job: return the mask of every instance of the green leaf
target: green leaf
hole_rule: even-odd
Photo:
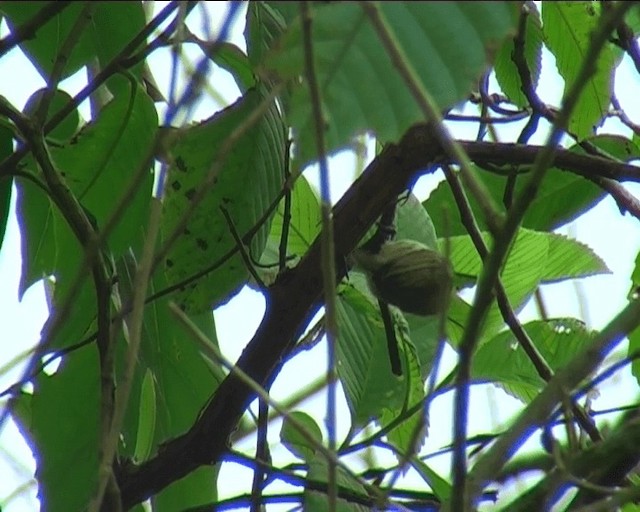
[[[36,475],[39,485],[39,498],[43,509],[51,512],[77,510],[84,510],[97,484],[98,456],[99,450],[98,439],[99,412],[98,407],[100,402],[98,353],[94,345],[88,345],[64,357],[56,373],[50,376],[40,372],[34,384],[34,394],[30,397],[23,395],[18,400],[28,400],[30,404],[17,410],[24,412],[30,409],[31,415],[20,417],[18,424],[23,435],[29,440],[37,462]]]
[[[582,176],[552,167],[546,174],[533,202],[525,214],[522,225],[528,228],[543,231],[555,229],[575,219],[596,205],[607,194],[604,190]],[[467,232],[458,215],[449,215],[445,218],[444,212],[456,204],[447,182],[442,180],[422,204],[429,213],[437,232],[441,234],[460,235]],[[508,175],[512,172],[520,172],[515,179],[515,194],[520,193],[529,179],[528,170],[524,168],[503,168],[504,175],[486,171],[476,167],[479,177],[500,211],[505,212],[503,204]],[[600,150],[604,154],[626,162],[640,157],[640,149],[636,142],[620,136],[607,134],[587,138],[586,141]],[[487,226],[474,195],[468,194],[469,202],[475,218],[481,230],[487,230]],[[570,148],[574,152],[585,153],[579,145]]]
[[[510,331],[504,331],[480,347],[474,356],[471,371],[472,379],[491,382],[498,385],[511,395],[525,402],[531,401],[546,383],[538,375],[533,365]],[[588,330],[581,321],[570,318],[562,318],[546,321],[533,321],[523,326],[541,354],[553,370],[557,371],[574,358],[593,338],[594,332]]]
[[[115,6],[108,3],[98,3],[91,25],[94,48],[94,53],[97,57],[101,68],[106,67],[131,41],[146,26],[146,21],[142,2],[125,2]],[[121,92],[126,94],[128,90],[124,81],[112,78],[107,81],[108,88],[116,95]],[[137,79],[141,79],[145,60],[141,60],[126,71],[133,74]],[[143,41],[139,48],[146,43]]]
[[[546,233],[520,229],[512,246],[501,274],[501,278],[511,304],[516,312],[523,306],[540,283],[546,283],[610,272],[605,263],[589,248],[581,243],[553,233]],[[482,263],[469,236],[450,237],[450,257],[455,273],[476,279],[482,268]],[[503,326],[504,322],[498,307],[495,303],[489,311],[485,325],[483,337],[492,336]],[[457,307],[458,319],[463,319],[462,311]],[[484,234],[485,240],[490,248],[489,235]]]
[[[55,62],[64,44],[79,18],[85,9],[93,7],[86,3],[79,2],[68,5],[59,13],[38,29],[37,37],[27,38],[21,42],[20,47],[46,82],[50,76]],[[88,23],[80,35],[75,34],[77,41],[69,54],[64,56],[66,62],[63,67],[62,79],[72,75],[93,58],[94,54],[94,46]],[[3,2],[0,8],[12,32],[37,15],[47,2],[33,1],[35,2]]]
[[[280,433],[280,439],[284,446],[295,456],[306,461],[311,461],[315,455],[317,449],[317,445],[322,445],[323,439],[322,433],[319,427],[313,418],[309,415],[301,411],[291,411],[288,416],[284,418]],[[311,443],[299,430],[291,421],[292,419],[302,426],[308,434],[315,440],[316,444]]]
[[[449,500],[453,486],[447,480],[443,478],[418,457],[414,457],[410,460],[412,465],[433,491],[439,500],[442,502]]]
[[[0,250],[2,247],[7,223],[9,216],[10,210],[11,192],[13,181],[11,177],[4,177],[0,179]],[[11,154],[13,149],[12,132],[6,127],[0,125],[0,162]]]
[[[296,181],[291,194],[291,205],[287,254],[300,256],[304,255],[320,232],[321,221],[319,200],[314,191],[304,176],[300,176]],[[275,248],[279,246],[282,234],[284,214],[284,200],[279,205],[271,228],[270,237],[273,241]]]
[[[74,108],[71,113],[64,118],[52,131],[47,134],[47,138],[55,140],[59,144],[66,142],[75,134],[79,127],[80,117],[78,110]],[[65,91],[57,89],[54,93],[49,106],[47,116],[47,121],[53,117],[68,103],[72,101],[72,97]],[[47,92],[47,88],[42,88],[32,94],[25,105],[23,114],[30,116],[34,114],[39,107],[43,97]]]
[[[528,107],[528,102],[522,91],[522,83],[519,73],[512,57],[514,50],[514,38],[508,38],[503,45],[497,55],[494,66],[496,79],[502,90],[513,103],[520,107]],[[541,70],[542,36],[540,14],[534,2],[527,1],[523,7],[528,10],[525,27],[524,44],[524,55],[534,88],[537,86]]]
[[[21,237],[21,247],[22,265],[19,289],[20,299],[31,285],[47,276],[55,276],[55,281],[50,316],[42,331],[49,332],[50,323],[54,318],[53,313],[65,304],[72,284],[82,270],[83,250],[56,206],[42,190],[32,182],[22,177],[15,179],[17,192],[16,208]],[[82,283],[73,296],[71,306],[54,339],[50,340],[50,349],[54,350],[77,342],[87,335],[94,321],[96,309],[95,292],[92,287],[90,272],[85,269]]]
[[[407,384],[407,395],[402,408],[394,407],[392,405],[384,407],[379,421],[380,425],[387,425],[393,421],[402,418],[401,422],[385,435],[388,441],[402,454],[418,452],[423,443],[428,431],[428,418],[424,418],[424,412],[421,407],[412,415],[407,414],[407,410],[422,402],[425,396],[424,384],[418,359],[412,344],[407,342],[401,343],[400,336],[397,335],[399,344],[404,347],[405,357],[408,362],[404,367]],[[409,358],[405,356],[408,351]]]
[[[220,465],[216,465],[212,467],[202,466],[193,471],[183,478],[172,483],[151,499],[153,512],[173,512],[177,510],[183,510],[194,507],[201,507],[218,501],[218,495],[216,487],[216,483]]]
[[[133,185],[133,178],[143,164],[147,166],[158,124],[154,103],[136,83],[126,80],[129,87],[128,93],[117,96],[102,109],[96,120],[90,123],[65,146],[51,149],[53,161],[82,205],[94,217],[99,229],[105,226],[113,214],[119,199],[124,196]],[[109,237],[109,248],[117,256],[132,245],[140,236],[147,221],[147,214],[153,177],[148,173],[134,195],[126,204],[120,220]]]
[[[399,379],[392,374],[388,355],[386,335],[379,311],[364,295],[351,286],[345,286],[338,297],[337,307],[339,334],[337,346],[338,374],[343,386],[353,425],[362,427],[373,418],[378,418],[384,408],[397,410],[402,407],[406,393],[406,379]],[[401,343],[399,347],[402,359],[405,348]]]
[[[506,260],[501,276],[506,292],[514,307],[521,303],[537,286],[544,274],[544,265],[540,264],[548,258],[549,244],[546,233],[539,233],[521,229],[518,233]],[[482,269],[482,262],[469,236],[450,238],[450,258],[455,272],[467,276],[478,276]],[[490,247],[489,234],[484,234],[486,246]]]
[[[597,29],[600,22],[600,5],[590,1],[562,1],[560,2],[543,2],[542,7],[543,33],[546,45],[555,57],[558,70],[565,81],[565,94],[571,88],[584,61],[591,39],[592,32]],[[569,122],[569,131],[581,139],[593,134],[594,128],[600,125],[608,109],[613,85],[611,75],[616,64],[614,54],[610,46],[605,46],[600,53],[595,64],[596,70],[583,89]]]
[[[155,422],[150,457],[157,453],[162,443],[187,431],[224,377],[220,369],[207,358],[205,349],[197,345],[171,313],[168,307],[169,298],[158,299],[146,306],[141,343],[131,394],[122,431],[121,456],[135,457],[140,437],[150,435],[140,430],[146,420],[142,415],[145,411],[145,380],[151,371],[155,395]],[[152,498],[154,510],[169,511],[198,506],[214,501],[217,496],[215,484],[219,470],[219,464],[211,467],[203,467],[172,484]],[[124,302],[131,298],[131,289],[135,262],[130,256],[118,263],[119,287]],[[190,316],[193,322],[216,344],[215,320],[210,312]],[[155,275],[150,285],[149,293],[153,294],[168,287],[162,273]],[[124,368],[124,354],[127,344],[121,341],[118,346],[120,350],[118,362],[118,369]]]
[[[133,456],[139,435],[140,412],[145,405],[139,400],[144,394],[144,381],[151,372],[156,400],[155,433],[153,440],[153,451],[157,450],[159,444],[186,431],[224,376],[220,370],[216,370],[204,352],[185,332],[182,326],[168,310],[169,299],[163,296],[146,306],[140,349],[133,387],[124,427],[122,432],[124,452],[127,456]],[[121,297],[124,302],[131,299],[131,290],[135,269],[135,261],[130,255],[118,262],[117,267]],[[210,311],[199,315],[192,315],[191,318],[210,339],[217,344],[214,318]],[[153,294],[168,287],[161,273],[153,277],[148,293]],[[120,342],[119,368],[124,368],[124,354],[127,344]]]
[[[236,45],[226,42],[221,42],[217,47],[213,55],[213,59],[216,64],[230,73],[233,77],[239,89],[243,94],[249,89],[257,85],[256,78],[248,58]]]
[[[147,459],[151,452],[153,444],[156,422],[156,393],[153,372],[147,367],[143,379],[140,393],[137,436],[134,453],[134,462],[141,462]]]
[[[309,463],[309,468],[307,479],[314,482],[324,484],[324,490],[320,491],[314,490],[307,485],[304,492],[304,510],[318,512],[330,511],[329,502],[327,498],[326,485],[328,478],[328,473],[327,462],[323,455],[316,455],[316,458]],[[350,475],[341,467],[336,467],[336,482],[339,490],[343,489],[347,492],[367,499],[369,496],[365,487]],[[371,508],[338,497],[335,512],[369,512]]]
[[[286,23],[284,18],[281,13],[283,5],[279,4],[288,4],[289,9],[297,12],[300,6],[286,2],[253,2],[248,5],[247,14],[247,21],[244,34],[247,45],[248,58],[254,69],[262,62],[265,54],[281,36],[286,27]]]
[[[237,245],[221,209],[225,207],[240,237],[255,228],[277,196],[283,182],[285,131],[278,109],[272,104],[262,118],[248,128],[233,144],[223,161],[218,160],[230,134],[241,127],[266,96],[261,88],[248,91],[238,102],[202,123],[184,130],[177,135],[175,144],[167,149],[172,163],[169,170],[162,231],[164,238],[171,234],[185,211],[190,208],[191,200],[204,183],[214,163],[222,164],[215,177],[213,186],[191,215],[184,230],[165,260],[167,276],[172,284],[181,282],[210,267]],[[229,260],[196,281],[184,286],[175,299],[186,311],[201,312],[228,300],[246,281],[248,272],[239,254]],[[247,249],[256,260],[261,255],[265,246],[273,215],[258,227]]]
[[[423,244],[432,249],[438,249],[436,232],[432,220],[417,198],[414,194],[409,194],[406,199],[401,199],[396,210],[396,224],[397,234],[396,239],[400,240],[405,239],[415,240]]]
[[[312,45],[317,81],[321,92],[327,151],[332,152],[349,146],[356,135],[372,130],[382,142],[397,140],[408,127],[424,119],[406,84],[397,71],[363,9],[356,3],[313,4]],[[460,3],[438,2],[385,2],[376,5],[393,34],[399,48],[404,54],[406,63],[415,69],[420,83],[433,97],[439,108],[445,109],[464,99],[489,63],[488,55],[499,47],[504,37],[515,28],[516,5],[504,2],[466,2]],[[300,18],[295,18],[284,35],[268,56],[264,65],[285,80],[305,77],[302,25]],[[296,82],[292,95],[290,119],[295,131],[301,163],[315,158],[315,141],[313,119],[308,85]]]
[[[544,264],[544,271],[541,281],[545,283],[557,282],[568,279],[584,277],[598,274],[611,273],[605,262],[587,246],[576,240],[570,239],[562,235],[551,233],[545,234],[549,242],[549,250],[547,259]]]

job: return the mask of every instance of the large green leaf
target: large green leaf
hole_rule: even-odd
[[[250,62],[248,56],[243,53],[242,50],[232,43],[221,42],[212,57],[215,63],[230,73],[233,77],[241,93],[245,93],[250,88],[255,86],[257,82]]]
[[[27,179],[20,177],[16,179],[17,198],[16,208],[21,237],[22,266],[18,297],[22,297],[29,286],[47,276],[55,276],[53,300],[53,309],[43,330],[48,333],[48,325],[54,318],[53,314],[67,299],[71,284],[82,270],[83,253],[82,248],[56,206],[43,190]],[[73,297],[70,310],[62,323],[55,339],[50,340],[50,348],[55,349],[77,342],[86,335],[94,320],[96,311],[95,292],[92,287],[90,273],[87,268],[83,277],[84,281]]]
[[[54,140],[57,146],[67,141],[79,130],[80,118],[79,111],[75,107],[60,123],[47,134],[47,140]],[[58,89],[54,91],[47,113],[47,121],[55,115],[73,99],[66,91]],[[47,88],[42,88],[34,92],[29,98],[23,110],[23,113],[30,116],[34,114],[40,106],[42,100],[49,92]]]
[[[313,4],[312,23],[312,48],[318,84],[321,91],[326,143],[329,152],[346,147],[358,133],[373,131],[382,142],[397,140],[406,129],[423,117],[406,84],[394,66],[362,7],[356,2]],[[431,94],[440,108],[445,109],[465,98],[489,63],[488,55],[499,46],[506,35],[513,31],[517,17],[516,5],[505,2],[383,2],[376,5],[393,34],[400,50],[404,53],[406,63],[415,69],[421,85]],[[303,46],[302,23],[299,17],[292,21],[286,32],[264,64],[283,79],[306,77]],[[308,85],[302,82],[293,90],[290,121],[294,128],[301,162],[307,162],[316,156],[312,109]]]
[[[29,440],[37,462],[36,475],[39,485],[39,496],[43,509],[51,512],[77,510],[84,510],[96,486],[97,478],[99,445],[98,438],[100,392],[99,387],[99,362],[95,345],[90,345],[65,356],[55,375],[39,374],[34,383],[34,395],[21,395],[20,401],[27,400],[29,404],[16,409],[22,416],[17,418],[22,434]]]
[[[304,493],[304,510],[318,512],[330,511],[326,490],[323,493],[307,486]],[[336,467],[336,485],[347,492],[367,498],[368,494],[366,489],[362,484],[340,467]],[[307,478],[311,481],[325,485],[325,490],[328,480],[328,465],[326,459],[321,455],[316,455],[315,459],[310,462]],[[335,512],[368,512],[372,509],[356,502],[338,498],[337,503],[335,508]]]
[[[285,142],[285,131],[276,105],[271,105],[263,117],[252,126],[248,127],[233,145],[222,163],[217,159],[230,134],[246,122],[247,117],[259,106],[265,97],[262,89],[250,89],[238,102],[202,123],[186,129],[177,135],[175,144],[166,149],[172,163],[169,173],[162,231],[165,238],[172,232],[198,190],[202,187],[206,177],[214,164],[222,164],[215,177],[213,186],[191,215],[185,228],[165,260],[167,276],[172,284],[180,282],[209,267],[237,245],[230,226],[220,208],[226,209],[237,232],[242,236],[255,226],[275,199],[282,185]],[[246,281],[248,272],[239,254],[235,256],[215,270],[183,287],[176,300],[189,311],[200,312],[229,299]],[[272,216],[260,226],[248,245],[251,254],[256,260],[263,253],[270,227]]]
[[[386,425],[397,419],[403,419],[399,424],[388,432],[386,436],[389,443],[396,447],[400,454],[406,454],[419,451],[428,431],[428,419],[424,415],[423,408],[419,408],[410,416],[407,411],[423,401],[425,393],[420,363],[412,343],[406,341],[402,344],[409,357],[405,357],[407,362],[404,377],[407,381],[407,391],[404,405],[400,410],[396,407],[384,407],[379,421],[380,425]],[[399,342],[403,338],[401,331],[397,337]]]
[[[140,442],[147,436],[153,437],[144,441],[150,445],[148,456],[154,456],[162,443],[183,433],[191,426],[194,420],[223,377],[221,370],[213,365],[204,352],[189,336],[168,309],[168,299],[162,297],[146,307],[138,362],[122,434],[121,456],[133,457],[141,451]],[[201,505],[215,500],[217,494],[215,484],[219,467],[202,468],[169,486],[153,498],[154,510],[177,510],[185,507]],[[134,267],[132,258],[128,257],[118,265],[121,292],[124,300],[130,298]],[[201,330],[216,344],[214,317],[210,311],[191,317]],[[151,293],[167,287],[163,277],[160,273],[151,284]],[[151,421],[149,410],[155,410],[153,428],[148,432],[140,432],[146,422]],[[145,388],[145,380],[153,379],[153,393],[151,398]],[[119,347],[123,351],[128,345],[120,342]],[[122,352],[120,356],[120,368],[124,363]]]
[[[292,411],[284,418],[280,433],[280,439],[282,443],[291,453],[305,461],[311,461],[316,453],[318,445],[322,445],[323,437],[320,428],[314,419],[309,415],[302,411]],[[296,421],[298,425],[305,429],[307,436],[303,435],[297,427],[293,425],[292,420]],[[310,442],[308,435],[316,442],[314,443]]]
[[[504,282],[512,279],[519,282],[534,269],[539,278],[535,281],[546,282],[554,282],[610,272],[605,262],[587,246],[564,235],[520,229],[501,275]],[[469,236],[450,238],[451,259],[455,272],[466,276],[477,277],[482,270],[482,263]],[[489,235],[484,233],[485,242],[489,242]],[[522,292],[514,295],[522,296]]]
[[[407,390],[406,379],[400,380],[392,374],[388,355],[386,335],[379,311],[367,298],[349,285],[338,295],[337,310],[340,335],[337,346],[337,356],[339,361],[338,374],[342,383],[352,418],[352,425],[363,426],[372,419],[380,417],[383,409],[393,410],[397,414],[402,408]],[[404,344],[398,343],[402,359],[406,352]]]
[[[126,194],[135,174],[149,157],[157,126],[157,116],[152,100],[138,87],[134,85],[128,94],[117,96],[102,109],[97,119],[87,125],[67,143],[50,147],[49,152],[54,165],[98,229],[103,228],[112,216],[119,198]],[[17,208],[22,238],[22,273],[20,287],[20,295],[33,283],[49,275],[55,276],[53,303],[54,310],[62,306],[67,299],[71,285],[82,270],[83,250],[58,208],[42,189],[29,180],[21,178],[17,180],[18,195]],[[135,193],[126,204],[120,220],[107,239],[109,248],[116,257],[127,248],[138,245],[142,229],[146,223],[153,176],[148,173]],[[77,342],[87,331],[93,320],[95,309],[95,293],[91,291],[90,277],[86,277],[84,285],[74,296],[73,309],[64,322],[52,347],[57,347]],[[34,175],[39,175],[39,169],[32,157],[25,159],[25,168]]]
[[[591,39],[592,33],[599,25],[601,8],[597,3],[589,1],[560,1],[558,2],[543,2],[542,7],[543,33],[546,45],[555,57],[558,70],[565,81],[565,93],[572,87],[585,58]],[[569,131],[581,139],[593,134],[595,127],[600,125],[609,107],[611,91],[613,87],[612,72],[616,64],[616,60],[612,47],[606,45],[600,53],[595,64],[596,71],[586,84],[569,121]]]
[[[134,176],[150,155],[158,126],[157,115],[153,102],[136,83],[120,78],[130,89],[117,96],[101,110],[97,119],[88,125],[67,145],[51,150],[54,162],[65,178],[66,182],[84,207],[94,217],[99,229],[104,227],[113,214],[118,199],[126,194],[133,181]],[[147,223],[147,212],[151,194],[152,176],[149,172],[136,192],[127,204],[120,220],[109,237],[109,247],[117,257],[140,236],[142,227]]]
[[[505,41],[495,59],[495,71],[496,79],[502,90],[514,104],[523,107],[528,106],[528,102],[522,90],[522,82],[517,68],[512,56],[514,49],[514,40],[510,38]],[[542,42],[542,35],[540,14],[533,1],[526,1],[525,5],[528,12],[526,19],[524,39],[524,55],[534,88],[537,86],[541,68]]]
[[[539,284],[589,276],[609,272],[605,263],[588,246],[560,235],[520,229],[512,246],[501,274],[501,279],[512,307],[517,311],[526,303]],[[469,236],[453,237],[449,240],[451,251],[450,257],[455,272],[471,278],[477,277],[482,269],[482,263]],[[502,328],[504,321],[498,307],[495,303],[490,309],[485,324],[483,337],[490,337]],[[489,236],[485,233],[485,240],[489,242]]]
[[[437,472],[427,465],[424,461],[417,457],[414,457],[411,461],[412,466],[431,488],[441,502],[447,501],[450,497],[452,489],[452,485],[445,479],[440,476]]]
[[[266,53],[282,35],[286,27],[287,23],[282,13],[283,10],[289,12],[292,8],[296,13],[299,9],[299,5],[288,2],[268,2],[254,2],[249,4],[247,11],[247,17],[245,29],[245,37],[247,44],[248,57],[251,64],[255,69],[262,61]]]
[[[2,248],[6,227],[9,215],[11,194],[13,179],[5,177],[0,180],[0,249]],[[0,126],[0,162],[11,154],[13,148],[12,133],[9,129],[3,126]]]
[[[140,88],[134,87],[129,94],[114,98],[100,113],[97,119],[89,124],[67,144],[50,148],[51,160],[99,230],[105,226],[112,215],[118,198],[123,196],[131,185],[133,176],[149,155],[157,126],[157,117],[153,103]],[[70,277],[63,269],[78,269],[81,255],[77,242],[73,242],[68,226],[50,200],[44,198],[40,189],[22,179],[20,183],[21,194],[18,208],[19,216],[24,219],[21,232],[23,237],[23,270],[21,291],[44,275],[56,274],[58,287],[69,285],[61,276]],[[108,238],[110,249],[117,255],[134,243],[147,219],[146,213],[151,195],[152,174],[148,174],[132,198],[126,205],[121,219]],[[26,168],[34,173],[40,172],[33,159],[28,158]]]
[[[474,356],[471,370],[472,378],[477,380],[493,382],[518,399],[527,402],[533,399],[545,384],[544,380],[540,377],[529,359],[510,331],[504,331],[485,343]],[[560,369],[575,357],[591,340],[594,333],[588,330],[581,321],[570,318],[563,318],[546,321],[533,321],[523,326],[541,354],[554,371]]]
[[[37,37],[27,38],[19,45],[41,75],[46,81],[51,74],[55,62],[64,44],[81,14],[88,7],[93,8],[84,2],[76,2],[67,6],[58,14],[38,29]],[[90,61],[94,54],[93,40],[86,24],[81,34],[75,34],[77,41],[70,53],[64,56],[66,61],[63,68],[62,79],[73,74]],[[11,30],[21,26],[38,14],[41,8],[49,2],[37,1],[28,1],[26,2],[3,2],[0,8]]]
[[[106,67],[131,41],[146,25],[146,21],[142,2],[125,2],[114,4],[107,2],[99,2],[91,26],[91,34],[94,45],[94,51],[102,68]],[[106,82],[109,89],[115,94],[128,91],[121,80],[111,78]],[[144,60],[140,60],[134,66],[128,69],[137,79],[141,79],[144,64]]]
[[[83,66],[91,63],[95,56],[103,68],[117,55],[145,25],[145,18],[141,2],[105,3],[76,2],[69,5],[38,29],[37,37],[27,38],[19,45],[44,79],[48,82],[55,62],[60,57],[64,59],[62,79],[72,75]],[[5,14],[11,30],[22,25],[38,14],[42,7],[46,6],[48,2],[31,1],[27,2],[4,2],[0,9]],[[69,54],[61,55],[61,51],[70,34],[77,39]],[[89,20],[84,23],[82,32],[78,34],[71,34],[77,22],[83,16],[90,16]],[[131,70],[137,77],[141,75],[143,61],[139,61]],[[115,93],[122,82],[111,80],[107,84]]]

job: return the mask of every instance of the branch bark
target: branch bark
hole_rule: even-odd
[[[156,456],[139,466],[120,467],[117,477],[125,509],[143,501],[200,466],[219,462],[228,449],[228,439],[253,397],[252,390],[230,374],[216,391],[189,431],[163,445]],[[398,144],[389,144],[372,162],[334,208],[336,268],[336,280],[341,280],[346,274],[344,256],[351,252],[389,203],[405,190],[419,172],[427,172],[433,164],[443,162],[446,158],[428,125],[417,125],[410,129]],[[267,291],[267,310],[260,326],[238,361],[239,367],[257,382],[266,384],[322,303],[321,243],[318,237],[298,266],[283,273]],[[640,169],[631,165],[614,162],[598,157],[578,154],[560,149],[554,157],[554,166],[588,177],[601,176],[616,180],[640,181]],[[540,147],[531,146],[475,142],[461,142],[462,146],[476,163],[507,164],[533,164]]]

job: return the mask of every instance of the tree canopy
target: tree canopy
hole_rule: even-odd
[[[541,510],[563,501],[563,507],[636,510],[640,431],[635,405],[598,416],[588,406],[597,384],[629,365],[638,378],[640,306],[637,300],[640,271],[631,272],[626,306],[600,330],[582,318],[547,314],[544,287],[611,272],[596,251],[559,231],[609,196],[624,214],[640,220],[640,204],[626,184],[640,181],[640,119],[617,96],[616,78],[623,66],[640,73],[640,10],[635,2],[229,2],[225,14],[207,3],[57,2],[2,2],[0,14],[8,29],[0,41],[0,64],[19,48],[46,85],[23,84],[30,94],[25,106],[0,95],[0,235],[4,236],[14,193],[21,240],[20,298],[32,284],[44,283],[50,313],[20,379],[4,391],[0,425],[12,417],[35,455],[39,502],[44,511],[143,510],[144,501],[153,511],[251,509],[301,505],[306,510],[473,510],[498,503],[509,510]],[[452,269],[455,292],[442,313],[419,317],[378,301],[351,255],[363,242],[411,240],[445,257]],[[235,365],[219,346],[214,312],[248,286],[264,296],[266,313]],[[282,402],[269,395],[271,384],[306,351],[320,343],[327,348],[321,383],[329,404],[325,418],[298,409],[313,382],[289,382],[290,395]],[[478,437],[472,430],[471,387],[488,382],[519,401],[519,413],[509,424]],[[220,499],[216,481],[224,464],[245,466],[253,472],[244,494]],[[206,97],[219,95],[217,77],[224,69],[240,91],[237,100],[194,120],[194,111]],[[346,150],[356,155],[356,172],[346,192],[333,204],[329,188],[345,170],[329,164],[329,158]],[[430,464],[429,433],[451,423],[448,474]],[[282,419],[278,440],[288,451],[286,461],[271,459],[268,438],[272,415]],[[552,73],[563,92],[551,100],[540,90],[544,75]],[[425,199],[414,194],[414,185],[424,176],[441,179]],[[431,403],[440,396],[454,397],[447,422]],[[393,371],[386,348],[391,341],[398,344],[401,371]],[[537,470],[525,490],[512,491],[512,481]],[[440,369],[444,347],[457,358],[450,372]],[[522,311],[529,304],[536,306],[537,318],[524,321]],[[66,79],[82,76],[82,89],[72,92]],[[244,46],[230,36],[237,26],[244,27]],[[540,440],[532,451],[519,450],[535,434]],[[348,404],[344,416],[336,411],[338,397]],[[317,166],[319,186],[305,171]],[[248,409],[258,397],[257,413]]]

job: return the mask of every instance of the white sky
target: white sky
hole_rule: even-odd
[[[576,285],[587,299],[586,319],[590,327],[601,328],[624,306],[629,284],[628,280],[640,243],[638,220],[627,215],[622,217],[612,199],[605,199],[595,208],[561,231],[584,242],[606,261],[613,274],[585,279],[576,284],[566,283],[545,288],[544,295],[551,316],[583,316],[576,298]],[[12,214],[0,254],[0,318],[5,340],[0,351],[0,368],[37,342],[46,314],[42,285],[33,285],[20,303],[16,300],[20,270],[20,243],[16,219]],[[264,299],[258,294],[246,288],[238,297],[216,311],[215,315],[220,343],[226,355],[234,361],[255,331],[264,311]],[[0,434],[0,504],[19,487],[29,483],[34,469],[34,462],[30,452],[11,423]],[[507,421],[521,405],[492,386],[480,386],[472,390],[471,432],[486,432]],[[18,80],[2,80],[0,92],[19,108],[23,106],[31,92],[45,84],[18,49],[0,58],[0,76],[18,76]],[[320,376],[319,359],[325,361],[324,345],[320,344],[312,350],[301,354],[283,370],[272,388],[273,397],[281,400],[290,394],[292,381],[299,387]],[[451,394],[437,399],[431,407],[432,415],[437,415],[426,443],[426,451],[435,451],[451,441]],[[631,118],[640,121],[640,106],[636,100],[640,84],[637,74],[626,58],[619,69],[616,92]],[[602,388],[603,401],[595,404],[596,409],[634,402],[637,397],[637,386],[627,370]],[[539,92],[544,101],[557,104],[563,90],[550,55],[545,54]],[[225,464],[221,477],[220,497],[230,497],[246,490],[246,482],[250,482],[251,472]],[[332,191],[334,200],[338,199],[348,185],[344,170],[355,167],[355,159],[350,154],[340,154],[331,159],[331,169],[341,169],[333,174]],[[168,82],[168,52],[159,52],[148,59],[157,82],[163,89]],[[216,69],[212,82],[230,103],[238,94],[235,85],[226,72]],[[23,497],[11,501],[3,510],[9,512],[32,510],[36,507],[35,488],[33,481]],[[325,413],[324,400],[308,400],[301,408],[312,414],[321,424]],[[19,377],[22,366],[17,364],[12,370],[0,372],[0,389],[4,389]],[[198,118],[208,117],[220,106],[205,98],[197,108]],[[72,95],[84,85],[85,77],[79,74],[61,84]],[[416,190],[422,200],[436,183],[431,178],[420,182]],[[431,462],[444,476],[448,476],[448,457],[441,457]],[[273,454],[275,464],[291,460],[289,453],[276,447]],[[518,129],[500,127],[500,135],[506,142],[518,135]],[[233,30],[233,41],[243,48],[242,27],[238,25]],[[221,19],[222,4],[215,2],[207,6],[216,13],[211,19]],[[628,134],[628,130],[608,121],[607,131]],[[520,316],[522,320],[536,318],[535,310],[529,306]],[[348,409],[341,398],[338,416],[348,420]],[[279,425],[274,425],[270,432],[272,442],[277,443]],[[455,136],[473,138],[475,134],[456,129]],[[455,360],[450,350],[444,363],[450,368]],[[199,59],[199,50],[187,49],[191,58]],[[348,426],[347,421],[341,421],[340,432],[343,436]],[[310,171],[306,174],[312,182],[317,183],[317,177]],[[638,196],[640,187],[632,184],[629,188]],[[0,36],[6,35],[6,27],[3,23]],[[242,447],[252,451],[251,444],[244,443]],[[191,29],[197,32],[198,24],[193,22]],[[615,393],[608,393],[613,385]]]

